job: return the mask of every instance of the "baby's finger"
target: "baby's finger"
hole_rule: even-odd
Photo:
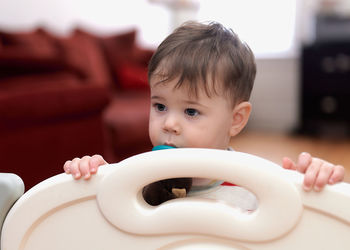
[[[303,187],[305,191],[308,191],[312,190],[313,187],[318,176],[319,170],[321,166],[321,162],[317,160],[313,160],[311,164],[307,169],[304,176],[304,180]]]
[[[90,171],[92,174],[96,173],[99,166],[106,164],[108,163],[103,159],[104,158],[100,155],[93,155],[91,158],[89,163]]]
[[[65,173],[70,174],[70,167],[71,161],[69,160],[65,162],[63,168],[65,172]]]
[[[312,158],[310,154],[306,152],[304,152],[299,155],[298,160],[296,166],[297,171],[302,172],[300,173],[305,173],[309,168],[309,166],[312,162]]]
[[[79,165],[79,167],[81,175],[85,178],[83,179],[89,179],[91,175],[90,172],[89,162],[91,158],[90,156],[85,156],[80,160]]]
[[[285,169],[296,170],[296,166],[294,162],[289,158],[288,157],[284,157],[282,160],[282,167]]]
[[[317,178],[315,182],[314,189],[316,191],[321,191],[328,182],[329,179],[333,172],[334,168],[333,164],[332,164],[325,162],[321,165],[321,166],[319,170]]]
[[[333,171],[333,172],[330,178],[328,183],[331,184],[335,184],[335,183],[343,181],[345,174],[345,170],[343,166],[339,165],[335,165]]]
[[[71,163],[70,166],[70,172],[75,179],[79,179],[81,176],[81,175],[79,167],[80,158],[74,158]]]

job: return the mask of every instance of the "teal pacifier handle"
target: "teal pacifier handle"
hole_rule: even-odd
[[[153,147],[152,151],[154,151],[166,149],[173,149],[176,147],[165,145],[158,145],[154,147]]]

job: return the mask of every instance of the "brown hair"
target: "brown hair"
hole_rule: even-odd
[[[161,82],[166,82],[179,77],[176,88],[183,86],[184,82],[192,93],[197,95],[198,83],[203,83],[208,97],[213,93],[218,94],[217,89],[214,88],[218,80],[222,82],[224,93],[228,93],[229,97],[234,105],[240,101],[249,100],[253,85],[256,73],[256,68],[254,55],[248,45],[242,42],[236,34],[231,29],[227,29],[217,22],[213,22],[206,24],[195,22],[187,22],[178,28],[161,43],[149,62],[148,73],[149,82],[153,75],[157,75],[161,77]],[[213,85],[208,84],[208,77],[211,77]],[[213,88],[208,87],[213,86]]]

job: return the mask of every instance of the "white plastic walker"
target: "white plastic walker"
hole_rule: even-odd
[[[0,216],[5,217],[1,235],[1,250],[83,250],[150,249],[291,249],[350,249],[350,184],[344,183],[328,186],[321,192],[303,192],[302,187],[303,176],[295,171],[285,170],[270,161],[244,153],[209,149],[186,149],[154,151],[136,155],[118,163],[104,166],[89,181],[81,180],[76,181],[69,175],[63,173],[48,179],[24,193],[10,209],[11,204],[23,191],[23,185],[17,176],[6,174],[0,174],[0,186],[2,194]],[[177,177],[194,177],[213,178],[234,183],[247,189],[256,195],[259,202],[258,209],[251,213],[244,213],[224,202],[199,198],[184,198],[168,201],[158,206],[150,206],[143,199],[141,193],[143,186],[159,180]]]

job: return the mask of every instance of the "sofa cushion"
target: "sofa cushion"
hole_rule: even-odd
[[[51,55],[56,53],[55,49],[52,43],[53,39],[55,39],[55,36],[41,28],[34,29],[36,30],[25,32],[14,32],[0,31],[0,42],[3,51],[6,48],[25,48],[30,49],[33,54],[38,54],[38,53],[42,54]]]
[[[118,76],[120,86],[124,89],[131,90],[144,90],[149,88],[148,83],[147,72],[147,68],[144,66],[136,64],[129,63],[126,63],[122,64],[116,69],[115,70]]]
[[[63,59],[70,67],[75,69],[79,76],[85,80],[89,80],[104,85],[110,85],[112,80],[106,61],[105,56],[97,37],[94,36],[94,35],[80,29],[75,29],[71,36],[64,38],[59,38],[59,43],[61,51],[61,55]]]
[[[102,43],[104,48],[106,57],[117,87],[123,90],[127,90],[144,89],[148,88],[147,77],[147,69],[148,63],[154,51],[139,47],[136,42],[136,38],[137,30],[131,30],[131,31],[113,36],[101,38]]]
[[[60,57],[55,42],[55,37],[42,29],[38,29],[32,32],[18,33],[0,32],[0,41],[1,45],[0,56],[0,77],[10,77],[16,75],[31,74],[36,73],[60,71],[66,67],[65,62]]]
[[[133,61],[133,52],[135,45],[136,34],[136,30],[132,30],[127,32],[107,37],[101,38],[101,42],[103,46],[108,63],[114,68],[118,66],[122,63]]]

